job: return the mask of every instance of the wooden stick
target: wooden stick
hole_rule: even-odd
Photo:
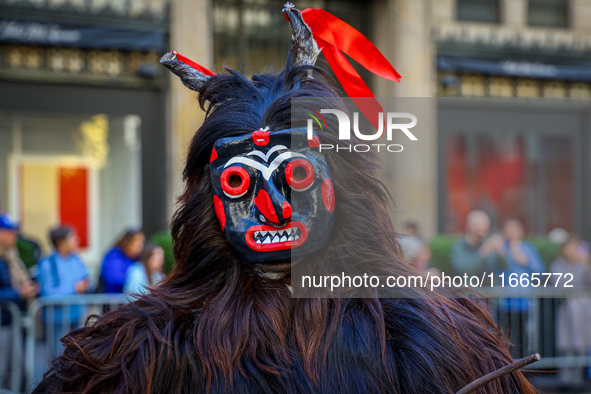
[[[470,393],[475,391],[481,387],[503,376],[532,363],[540,360],[541,356],[537,353],[516,361],[508,365],[490,373],[470,383],[457,392],[456,394],[465,394]]]

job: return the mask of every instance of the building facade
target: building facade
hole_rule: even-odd
[[[48,227],[60,221],[72,222],[80,231],[89,256],[97,262],[101,253],[126,226],[142,226],[150,233],[168,228],[176,198],[182,187],[181,173],[188,143],[204,117],[195,96],[157,63],[163,53],[172,49],[219,73],[228,66],[249,74],[283,68],[289,46],[289,26],[281,14],[281,4],[266,0],[90,0],[0,0],[0,42],[0,209],[9,211],[23,223],[23,231],[45,242]],[[385,180],[394,197],[393,217],[398,227],[407,220],[415,221],[426,238],[442,232],[455,233],[463,230],[465,215],[473,207],[487,210],[496,224],[509,215],[522,218],[528,230],[543,233],[556,226],[591,237],[588,182],[591,165],[587,153],[590,143],[589,100],[591,93],[591,3],[585,0],[391,0],[353,1],[307,0],[295,6],[324,8],[359,29],[371,39],[402,75],[402,83],[388,82],[360,71],[377,97],[419,98],[423,131],[413,156],[388,157]],[[503,124],[509,117],[514,124]]]
[[[25,1],[0,1],[0,165],[0,210],[9,212],[20,221],[23,234],[38,241],[46,253],[49,248],[48,229],[60,223],[69,224],[78,230],[85,259],[96,269],[103,252],[128,227],[144,227],[149,234],[167,227],[167,174],[169,159],[165,112],[167,84],[157,60],[168,47],[170,25],[169,2],[69,1]]]
[[[375,14],[375,40],[403,76],[401,84],[380,84],[376,86],[380,96],[416,97],[439,97],[433,110],[433,132],[421,142],[425,151],[423,158],[437,158],[428,164],[398,165],[411,173],[398,172],[397,179],[410,179],[411,192],[404,191],[395,196],[399,203],[396,214],[399,223],[407,219],[417,220],[428,234],[462,232],[467,211],[474,208],[485,209],[491,216],[495,227],[506,217],[517,217],[524,223],[527,231],[542,234],[557,226],[590,238],[588,201],[589,157],[589,104],[591,76],[588,65],[591,59],[591,2],[573,0],[460,0],[426,1],[385,0],[373,3]]]

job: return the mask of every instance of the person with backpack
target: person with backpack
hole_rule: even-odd
[[[78,246],[79,240],[75,230],[67,226],[59,226],[52,229],[48,235],[55,250],[49,255],[40,261],[37,279],[41,287],[41,297],[56,297],[83,294],[90,290],[90,282],[87,268],[78,255]],[[79,305],[71,305],[70,307],[64,306],[55,306],[52,313],[45,308],[44,318],[47,330],[50,330],[49,325],[53,325],[53,336],[49,339],[48,350],[53,353],[61,348],[60,339],[70,330],[80,326],[86,309]]]

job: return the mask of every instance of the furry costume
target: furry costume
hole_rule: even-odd
[[[408,289],[415,298],[393,299],[366,298],[362,299],[292,299],[289,274],[271,278],[251,264],[244,264],[226,239],[215,213],[210,172],[211,149],[221,138],[238,137],[267,126],[271,131],[291,128],[290,100],[294,97],[325,97],[333,108],[339,107],[336,91],[330,85],[310,77],[311,72],[323,73],[310,62],[311,51],[296,40],[285,70],[278,75],[254,75],[251,81],[235,71],[209,77],[175,62],[174,54],[163,58],[188,87],[198,91],[200,107],[207,111],[207,118],[192,140],[184,173],[186,186],[172,224],[176,265],[169,277],[152,291],[64,337],[65,352],[56,361],[34,392],[193,393],[197,392],[286,393],[386,392],[391,393],[454,393],[471,382],[512,362],[507,342],[490,317],[485,304],[469,299],[436,298],[425,289]],[[388,212],[388,192],[374,176],[368,154],[347,157],[329,152],[327,156],[336,199],[334,230],[327,246],[309,257],[314,264],[322,264],[326,257],[335,254],[346,263],[357,264],[359,257],[375,263],[380,272],[395,275],[412,275],[410,267],[402,260]],[[484,393],[526,393],[535,391],[519,370],[490,383],[478,391]],[[299,34],[308,34],[297,10],[288,10],[296,39]],[[319,135],[324,142],[339,144],[337,137],[327,132]],[[362,257],[357,254],[360,248],[366,250]],[[369,242],[371,248],[357,243]]]

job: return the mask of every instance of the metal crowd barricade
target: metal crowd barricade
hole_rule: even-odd
[[[82,326],[89,315],[100,315],[108,309],[115,309],[120,305],[130,301],[129,297],[123,294],[91,294],[62,297],[37,298],[30,306],[24,317],[16,305],[11,303],[1,303],[13,316],[13,353],[11,377],[11,389],[15,392],[20,392],[24,364],[26,386],[30,389],[41,380],[42,375],[49,367],[48,362],[63,351],[59,337],[75,326]],[[540,370],[557,370],[575,367],[591,367],[591,358],[587,352],[577,355],[563,355],[558,350],[556,335],[556,324],[558,312],[562,304],[570,298],[591,298],[591,289],[539,289],[529,289],[521,297],[531,299],[526,310],[514,313],[499,306],[503,298],[496,293],[490,293],[484,289],[484,293],[490,295],[489,302],[493,318],[503,329],[516,346],[511,350],[515,358],[521,358],[529,354],[538,353],[542,354],[542,360],[533,364],[529,368]],[[22,327],[26,328],[24,363],[23,362]]]
[[[48,370],[50,361],[62,353],[64,349],[59,339],[72,329],[84,326],[87,318],[92,315],[101,315],[108,310],[113,310],[131,300],[126,294],[85,294],[80,295],[53,297],[44,297],[36,299],[28,308],[26,319],[26,352],[25,365],[26,387],[31,388],[40,381],[44,372]]]
[[[569,299],[582,298],[591,299],[591,289],[585,288],[571,289],[548,287],[546,288],[528,288],[520,290],[519,297],[514,293],[507,293],[506,297],[518,298],[522,297],[528,299],[526,308],[519,311],[513,311],[501,305],[504,299],[496,292],[484,291],[485,294],[495,294],[489,300],[490,309],[494,320],[508,336],[513,345],[512,352],[514,358],[522,358],[534,353],[538,353],[542,356],[541,360],[526,367],[526,369],[543,370],[557,370],[576,367],[591,367],[591,349],[580,349],[580,355],[565,355],[560,352],[557,339],[557,325],[560,310]]]
[[[11,355],[10,375],[9,380],[10,382],[9,389],[16,393],[21,391],[22,377],[24,364],[23,361],[23,348],[22,335],[21,312],[19,308],[14,302],[2,301],[0,304],[0,308],[7,312],[11,315],[11,319],[12,337],[10,353]]]

